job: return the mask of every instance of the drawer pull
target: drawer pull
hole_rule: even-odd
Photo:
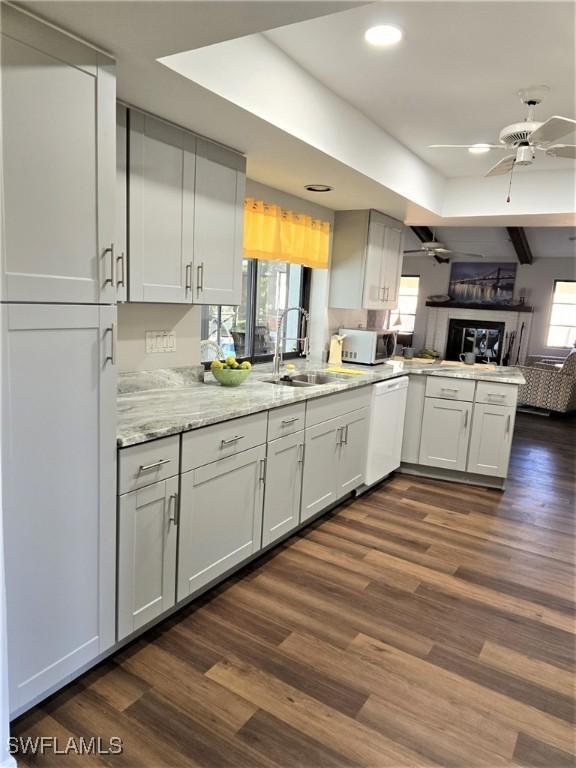
[[[489,397],[506,398],[506,394],[500,393],[492,393],[491,392],[487,393],[488,398]]]
[[[455,388],[441,387],[441,391],[444,392],[454,392],[456,393],[460,390],[457,388]]]
[[[139,469],[139,473],[148,471],[159,467],[166,464],[170,463],[172,461],[169,459],[162,459],[154,463],[147,465],[140,465]]]
[[[233,444],[244,438],[244,436],[242,435],[238,435],[228,439],[222,439],[221,442],[221,446],[224,447],[224,446]]]
[[[295,417],[284,419],[281,422],[282,425],[288,425],[298,421],[299,419],[299,417],[295,416]]]

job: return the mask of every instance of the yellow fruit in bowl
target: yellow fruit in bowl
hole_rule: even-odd
[[[251,368],[252,367],[250,362],[249,361],[245,361],[241,363],[239,367],[242,369],[246,370],[250,370]]]
[[[236,367],[237,363],[237,362],[234,356],[230,356],[226,358],[225,363],[231,368],[232,368]]]
[[[221,369],[224,367],[222,362],[221,361],[216,359],[212,361],[210,367],[212,370],[217,369]]]

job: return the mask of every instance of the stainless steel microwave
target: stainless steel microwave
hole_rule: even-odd
[[[373,365],[383,363],[394,355],[396,344],[396,332],[391,330],[374,330],[341,328],[338,333],[343,336],[342,357],[343,362]]]

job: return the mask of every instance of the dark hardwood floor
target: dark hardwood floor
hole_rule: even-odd
[[[456,768],[511,765],[556,768],[574,765],[574,464],[576,456],[574,421],[518,414],[509,485],[504,493],[398,475],[362,498],[347,503],[230,580],[201,601],[161,625],[15,723],[14,735],[56,737],[62,747],[70,736],[121,737],[124,753],[98,757],[48,754],[22,760],[22,765],[163,767],[168,766],[306,768],[450,766]]]

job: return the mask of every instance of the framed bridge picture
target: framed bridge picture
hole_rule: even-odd
[[[464,303],[494,305],[512,303],[517,264],[513,262],[452,262],[448,293],[453,301]]]

